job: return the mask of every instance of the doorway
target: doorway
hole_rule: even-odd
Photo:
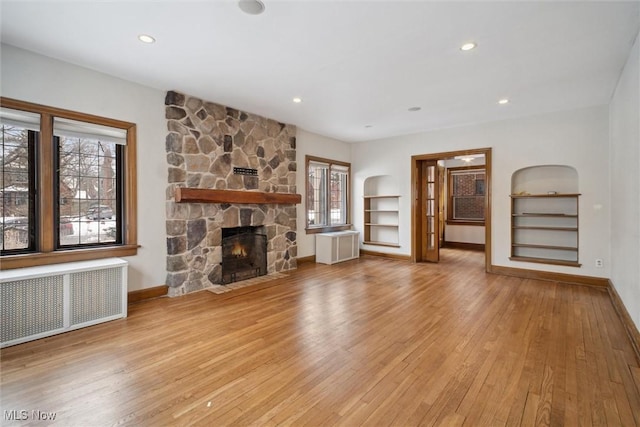
[[[416,155],[411,157],[411,172],[412,192],[411,215],[412,233],[411,256],[412,262],[438,262],[440,258],[439,252],[442,244],[442,228],[444,223],[443,210],[443,169],[437,162],[463,156],[484,155],[485,161],[485,194],[484,201],[485,223],[485,270],[490,271],[491,262],[491,147],[430,154]]]

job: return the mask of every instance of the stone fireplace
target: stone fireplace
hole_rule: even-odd
[[[223,230],[235,227],[257,227],[266,240],[266,273],[273,273],[296,268],[296,205],[288,200],[271,202],[269,197],[263,197],[264,201],[253,203],[233,198],[242,191],[279,195],[296,193],[296,150],[295,127],[172,91],[166,94],[165,107],[168,133],[166,139],[168,175],[166,214],[167,252],[167,283],[171,297],[228,282],[228,277],[223,278],[222,262],[223,254]],[[177,192],[191,189],[208,189],[234,196],[224,198],[226,202],[194,202],[176,197]]]

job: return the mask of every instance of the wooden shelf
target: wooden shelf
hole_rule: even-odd
[[[578,249],[579,225],[578,217],[579,199],[580,193],[568,193],[566,194],[541,194],[511,195],[511,260],[569,266],[580,266],[578,259]],[[575,260],[566,260],[567,252],[575,253]],[[541,233],[526,233],[531,230],[536,231],[541,231]]]
[[[555,250],[572,251],[576,251],[579,249],[575,247],[565,246],[543,245],[534,244],[514,243],[513,242],[512,247],[528,248],[543,249]]]
[[[365,194],[364,199],[371,199],[388,198],[398,198],[401,196],[397,195],[366,195]]]
[[[365,212],[369,212],[376,213],[380,212],[391,213],[398,213],[398,210],[387,210],[369,209],[365,209]]]
[[[554,213],[515,213],[511,215],[514,217],[540,217],[561,218],[576,218],[579,216],[576,214]]]
[[[515,256],[511,256],[509,259],[513,261],[519,261],[528,262],[549,264],[556,265],[560,265],[576,267],[580,267],[582,265],[576,261],[563,260],[543,258],[525,257]]]
[[[554,227],[534,226],[514,226],[513,229],[516,230],[540,230],[561,231],[569,231],[573,232],[578,231],[578,227]]]
[[[396,224],[387,224],[369,223],[365,223],[365,226],[370,226],[387,227],[397,227],[400,225]]]
[[[301,203],[301,195],[289,193],[271,193],[252,191],[219,190],[211,189],[188,188],[178,187],[175,191],[175,201],[178,203],[219,203],[242,204],[297,204]]]
[[[401,246],[398,244],[385,242],[371,241],[363,241],[363,244],[370,245],[378,246],[391,247],[399,248]]]
[[[564,194],[533,194],[521,195],[513,194],[509,196],[512,198],[573,198],[577,197],[581,195],[580,193],[568,193]]]

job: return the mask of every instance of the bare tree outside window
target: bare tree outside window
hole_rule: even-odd
[[[116,173],[116,144],[89,138],[60,136],[58,140],[59,182],[58,189],[59,219],[59,240],[61,246],[115,242],[118,216]]]

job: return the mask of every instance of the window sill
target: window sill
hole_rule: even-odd
[[[333,226],[315,227],[309,228],[309,227],[305,229],[307,235],[308,234],[314,234],[330,232],[339,231],[349,230],[353,227],[352,226],[351,224],[347,224],[343,225]]]
[[[0,270],[5,270],[19,268],[62,263],[115,257],[130,256],[136,255],[139,245],[135,244],[128,245],[83,249],[55,251],[56,252],[41,252],[4,256],[0,258]]]
[[[485,222],[483,221],[478,221],[458,220],[446,220],[446,224],[449,225],[460,225],[481,226],[485,226]]]

